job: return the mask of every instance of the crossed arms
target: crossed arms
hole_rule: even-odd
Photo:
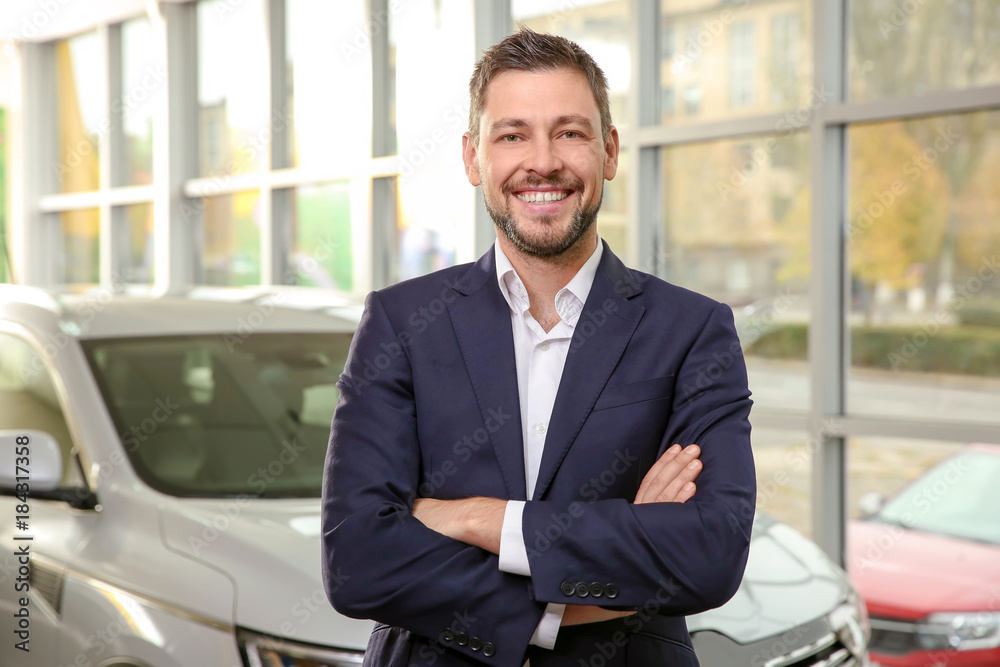
[[[507,501],[493,498],[477,497],[468,499],[446,500],[420,498],[415,501],[412,514],[427,527],[448,537],[495,554],[500,555],[501,531]],[[663,454],[645,475],[633,504],[643,504],[661,502],[684,502],[692,497],[696,490],[695,479],[701,470],[700,449],[696,444],[685,448],[676,443]],[[592,605],[567,605],[560,624],[564,626],[604,621],[629,615],[632,611],[616,611]]]

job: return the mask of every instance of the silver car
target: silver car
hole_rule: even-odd
[[[336,385],[362,308],[323,291],[298,288],[221,289],[196,288],[172,297],[129,297],[102,290],[72,295],[0,285],[0,584],[0,614],[15,630],[0,646],[0,664],[47,667],[340,666],[360,664],[373,623],[341,617],[329,606],[321,578],[319,497],[330,421],[337,398]],[[693,640],[704,667],[864,665],[868,632],[863,610],[844,574],[812,544],[783,524],[757,517],[746,578],[735,598],[722,608],[688,619]]]

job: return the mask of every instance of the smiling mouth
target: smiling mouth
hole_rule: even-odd
[[[559,189],[554,191],[534,191],[522,192],[515,195],[519,200],[528,203],[547,203],[560,201],[567,198],[572,192]]]

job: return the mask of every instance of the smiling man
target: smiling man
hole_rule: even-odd
[[[728,307],[626,267],[599,238],[596,223],[605,180],[615,178],[620,140],[611,120],[605,76],[587,53],[564,38],[521,30],[484,53],[472,76],[470,126],[462,142],[468,181],[481,189],[497,231],[497,244],[478,260],[371,293],[340,383],[324,482],[323,555],[328,595],[337,611],[377,621],[364,664],[381,666],[494,664],[503,667],[697,665],[683,616],[724,604],[739,586],[746,560],[756,493],[747,419],[751,404],[742,354]],[[440,301],[446,313],[414,323],[414,315]]]

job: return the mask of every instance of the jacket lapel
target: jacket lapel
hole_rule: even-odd
[[[510,500],[526,500],[526,492],[520,408],[510,311],[497,283],[493,248],[492,247],[451,287],[459,294],[447,307],[487,430],[498,422],[496,414],[511,415],[490,433],[491,442],[509,495]]]
[[[641,286],[605,243],[601,260],[592,288],[577,323],[559,386],[532,499],[539,500],[543,498],[557,471],[624,351],[644,312],[644,307],[628,300],[642,291]]]

